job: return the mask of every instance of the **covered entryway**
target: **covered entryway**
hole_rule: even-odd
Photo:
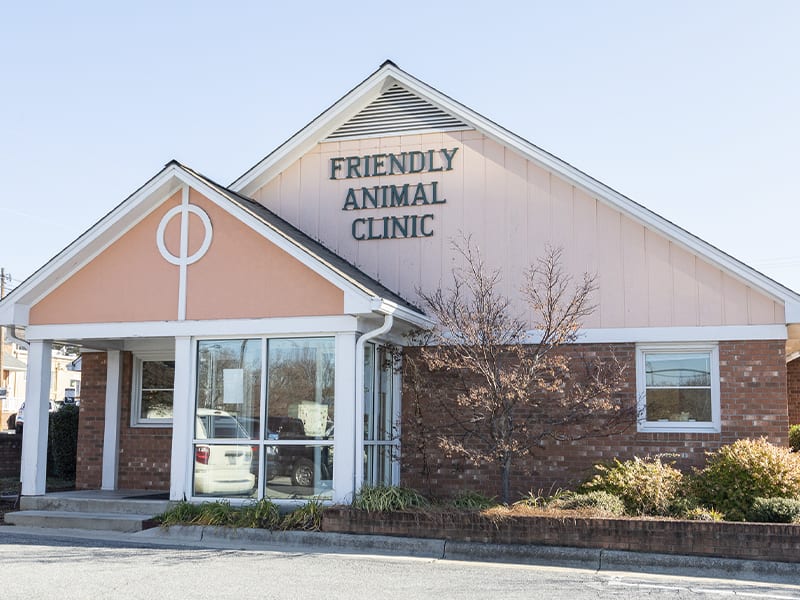
[[[241,501],[263,497],[290,502],[314,497],[332,501],[346,500],[366,481],[389,483],[397,480],[396,456],[399,383],[387,361],[377,359],[386,343],[402,343],[405,332],[430,323],[417,309],[266,210],[174,162],[0,303],[0,322],[25,327],[29,350],[22,483],[22,496],[40,496],[45,492],[49,366],[54,341],[81,347],[83,376],[76,486],[81,490],[113,491],[131,489],[168,493],[170,499],[230,498]]]

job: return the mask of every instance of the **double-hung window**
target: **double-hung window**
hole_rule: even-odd
[[[131,426],[148,426],[163,427],[172,425],[173,409],[175,363],[172,355],[165,354],[160,356],[134,357],[131,422]]]
[[[654,345],[637,345],[638,430],[657,432],[720,432],[720,399],[718,346],[709,344]]]

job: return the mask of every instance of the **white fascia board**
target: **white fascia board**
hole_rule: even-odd
[[[720,326],[672,327],[613,328],[601,329],[580,329],[575,343],[636,343],[659,342],[705,342],[751,340],[784,340],[788,338],[786,325],[780,324],[770,325]],[[538,337],[536,332],[531,331],[528,334],[531,341],[535,341]]]
[[[227,187],[248,196],[272,177],[271,173],[276,173],[282,170],[289,164],[307,152],[336,129],[358,113],[364,107],[379,96],[387,86],[386,77],[387,67],[377,71],[357,86],[254,166]]]
[[[785,303],[787,312],[791,303],[794,320],[800,317],[800,295],[773,280],[717,248],[630,199],[576,168],[448,97],[435,89],[403,72],[396,72],[392,75],[399,83],[423,95],[434,104],[457,117],[502,145],[510,147],[547,170],[557,173],[586,192],[645,226],[666,236],[684,248],[709,260],[746,284],[756,287],[774,299]]]
[[[27,325],[30,305],[16,302],[10,301],[0,303],[0,326],[23,326]]]
[[[800,322],[800,295],[766,276],[593,178],[578,169],[493,122],[391,64],[387,64],[374,73],[294,136],[228,187],[234,190],[249,195],[276,175],[288,164],[323,140],[342,123],[355,114],[395,81],[499,143],[514,150],[542,167],[563,177],[584,191],[643,225],[665,236],[683,248],[706,259],[729,273],[738,280],[763,292],[773,299],[784,303],[788,322]]]
[[[153,210],[181,188],[181,184],[175,179],[184,180],[187,174],[174,165],[170,165],[115,208],[5,297],[15,303],[19,302],[31,306],[35,304],[48,294],[52,289],[70,277],[147,216]]]
[[[296,335],[331,334],[357,331],[357,318],[350,316],[317,316],[255,319],[230,319],[195,321],[164,321],[35,325],[26,328],[26,337],[29,341],[42,340],[90,340],[129,339],[151,337],[218,337],[222,338],[248,336],[271,335]]]

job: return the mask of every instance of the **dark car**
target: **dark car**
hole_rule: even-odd
[[[328,446],[311,446],[303,444],[276,444],[274,445],[265,445],[266,475],[267,482],[279,476],[290,477],[292,485],[303,487],[314,487],[315,465],[319,461],[321,480],[332,480],[332,448]],[[303,422],[300,418],[268,416],[265,440],[318,440],[321,438],[306,435]],[[251,439],[257,439],[259,435],[259,419],[250,417],[237,417],[241,425],[248,433]],[[332,439],[333,428],[331,423],[323,439]],[[258,467],[255,460],[252,468],[255,475]],[[318,452],[319,460],[315,460]]]

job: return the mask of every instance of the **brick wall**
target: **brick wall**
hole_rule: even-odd
[[[635,417],[631,415],[628,430],[614,435],[569,442],[547,441],[535,450],[534,456],[518,460],[512,467],[512,497],[520,497],[531,491],[547,493],[556,489],[571,487],[591,474],[593,465],[599,462],[663,453],[672,453],[677,466],[686,469],[703,464],[706,452],[744,437],[766,436],[773,443],[786,445],[788,436],[787,387],[784,340],[764,341],[723,342],[719,343],[721,408],[721,432],[712,434],[656,433],[636,432]],[[462,459],[446,458],[430,440],[426,445],[427,451],[423,451],[415,431],[420,426],[436,427],[452,420],[447,411],[453,407],[456,392],[448,388],[448,375],[423,373],[424,377],[441,378],[437,399],[445,399],[445,409],[415,388],[409,376],[403,379],[403,465],[400,478],[404,484],[436,495],[447,495],[463,490],[476,490],[495,497],[501,488],[498,470],[494,465],[473,466]],[[569,350],[576,356],[587,353],[602,358],[613,354],[620,361],[628,364],[620,395],[623,405],[632,413],[636,404],[635,344],[609,345],[575,345]],[[414,414],[415,397],[419,398],[420,414]],[[418,351],[408,348],[410,358]]]
[[[119,489],[169,490],[172,428],[131,428],[131,388],[133,361],[131,353],[123,353],[122,402],[121,411],[118,483]],[[76,483],[76,489],[99,489],[101,484],[104,423],[106,371],[106,353],[83,353],[81,406]]]
[[[322,530],[327,532],[403,536],[488,543],[545,545],[703,556],[769,561],[800,562],[800,525],[782,524],[682,521],[674,520],[540,517],[510,517],[495,519],[473,513],[443,514],[417,512],[399,513],[384,513],[356,511],[345,508],[329,508],[323,515]]]
[[[0,477],[14,477],[19,478],[20,474],[22,436],[13,434],[0,434]]]
[[[789,416],[789,422],[791,425],[800,424],[800,357],[788,363],[787,364],[788,410]]]
[[[76,468],[76,489],[100,489],[102,476],[102,453],[103,449],[106,371],[107,365],[106,354],[102,352],[82,353],[81,368],[81,398]]]

